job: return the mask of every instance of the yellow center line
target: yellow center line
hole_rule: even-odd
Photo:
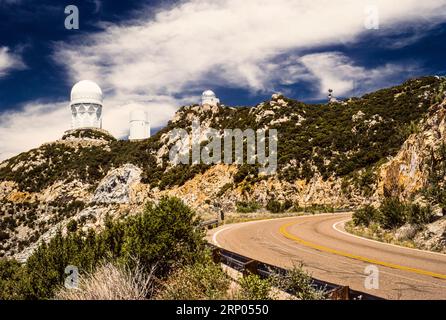
[[[313,243],[302,239],[288,232],[287,229],[293,225],[297,224],[297,221],[285,224],[280,227],[279,232],[285,237],[305,246],[321,251],[331,253],[337,255],[342,256],[361,261],[366,262],[377,265],[381,265],[387,267],[424,275],[435,277],[435,278],[446,279],[446,275],[409,267],[381,261],[341,251],[324,246]]]

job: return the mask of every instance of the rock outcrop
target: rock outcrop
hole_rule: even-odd
[[[97,203],[130,203],[130,194],[132,186],[140,182],[141,178],[141,169],[132,164],[127,164],[119,168],[110,171],[105,178],[101,181],[92,198],[92,202]]]
[[[381,166],[378,176],[378,187],[376,192],[378,197],[389,196],[395,196],[399,197],[403,200],[408,200],[418,194],[422,189],[426,187],[427,180],[432,166],[432,161],[436,159],[438,152],[442,145],[446,143],[446,101],[441,104],[435,105],[429,110],[428,117],[421,122],[419,132],[413,134],[405,141],[397,155]]]

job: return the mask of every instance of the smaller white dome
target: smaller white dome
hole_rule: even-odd
[[[94,82],[90,80],[83,80],[76,83],[73,87],[71,91],[71,104],[80,103],[95,103],[102,104],[103,98],[103,94],[101,88]]]
[[[214,98],[216,97],[215,93],[211,90],[207,90],[202,93],[202,98]]]
[[[130,116],[130,121],[147,121],[147,113],[142,109],[135,109],[131,111]]]

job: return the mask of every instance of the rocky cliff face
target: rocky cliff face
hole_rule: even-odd
[[[404,200],[422,196],[421,191],[426,188],[428,182],[428,178],[432,170],[433,163],[442,161],[438,152],[446,142],[446,102],[432,106],[426,118],[422,120],[419,126],[419,132],[414,133],[406,140],[397,154],[387,162],[382,165],[378,171],[378,185],[375,197],[380,198],[384,196],[397,196]]]
[[[366,203],[379,203],[385,195],[399,196],[403,199],[420,198],[431,174],[433,161],[439,163],[445,162],[437,154],[445,140],[445,103],[439,103],[443,97],[443,80],[428,77],[409,81],[401,85],[340,103],[309,105],[278,95],[253,107],[232,108],[223,106],[213,107],[189,106],[181,108],[167,126],[147,141],[137,142],[117,141],[105,132],[70,132],[60,140],[19,155],[0,164],[0,256],[13,256],[24,261],[39,244],[46,241],[59,231],[64,232],[75,224],[81,229],[101,228],[107,216],[115,218],[138,213],[147,201],[156,201],[164,195],[178,196],[205,218],[215,217],[219,211],[234,211],[239,202],[255,202],[263,208],[272,200],[291,203],[296,207],[322,205],[337,208],[355,208]],[[200,143],[207,143],[206,128],[221,130],[228,128],[277,129],[279,133],[277,173],[269,176],[259,175],[257,165],[218,164],[214,165],[173,165],[169,161],[169,150],[179,139],[170,133],[177,128],[189,129],[194,121],[200,123]]]
[[[130,203],[131,189],[132,186],[140,181],[142,171],[136,166],[131,164],[127,164],[119,168],[110,171],[104,179],[99,184],[92,198],[92,202],[99,203]]]

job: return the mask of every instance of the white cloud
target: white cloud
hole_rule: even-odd
[[[71,113],[67,102],[60,102],[52,104],[36,102],[28,104],[21,110],[13,112],[9,111],[0,113],[0,161],[9,158],[19,153],[36,147],[45,142],[51,142],[61,138],[64,132],[69,129],[69,125],[71,121]],[[104,102],[103,115],[103,127],[108,130],[116,137],[128,137],[129,117],[129,112],[141,104],[129,101],[125,104],[118,104],[111,103],[106,99]],[[178,102],[170,98],[166,97],[164,100],[160,100],[155,104],[148,102],[142,105],[150,112],[150,120],[153,127],[167,122],[174,113]]]
[[[70,120],[69,112],[66,103],[56,103],[51,105],[43,103],[33,103],[25,106],[22,110],[14,112],[9,111],[0,113],[0,159],[5,159],[31,148],[35,147],[44,142],[49,142],[61,137],[66,127]]]
[[[374,0],[373,4],[379,7],[380,30],[366,30],[364,26],[365,15],[364,8],[370,4],[370,0],[341,0],[337,1],[319,0],[221,0],[190,0],[181,2],[173,7],[143,10],[136,18],[120,24],[103,24],[104,30],[94,34],[71,39],[55,45],[54,60],[69,71],[67,81],[71,84],[81,79],[89,79],[97,81],[105,92],[104,127],[119,136],[126,132],[128,125],[127,109],[133,104],[143,105],[151,111],[154,127],[164,124],[178,106],[183,103],[198,102],[198,96],[193,95],[201,89],[223,86],[242,88],[255,92],[275,91],[275,86],[313,79],[323,92],[328,84],[340,93],[352,90],[352,82],[359,79],[364,83],[370,83],[383,73],[387,76],[402,66],[388,65],[371,70],[358,66],[338,53],[324,53],[322,47],[335,44],[355,42],[362,34],[377,32],[382,36],[409,27],[418,26],[420,30],[445,19],[446,0]],[[45,135],[28,136],[34,146],[56,135],[59,125],[44,127],[37,121],[28,124],[36,130],[53,131]],[[31,142],[20,147],[11,146],[7,139],[3,137],[2,148],[6,150],[25,150]],[[59,104],[48,107],[56,114],[61,113]],[[26,110],[16,114],[17,119],[28,117]],[[2,132],[8,134],[2,118]],[[368,72],[367,76],[357,76],[362,72]],[[46,122],[46,115],[42,115],[42,122]],[[334,65],[336,72],[330,72]]]
[[[406,65],[392,64],[388,64],[375,68],[370,69],[360,66],[355,65],[353,61],[339,52],[322,52],[303,56],[299,60],[309,71],[314,77],[315,83],[318,83],[320,98],[327,95],[329,88],[333,89],[335,94],[342,96],[353,93],[360,92],[360,93],[373,91],[373,90],[384,87],[394,79],[405,78],[406,75],[412,74],[418,70],[417,64]]]
[[[59,44],[55,57],[58,62],[68,67],[73,80],[84,78],[103,79],[104,86],[124,94],[137,92],[149,94],[177,94],[200,86],[205,82],[247,88],[254,90],[269,90],[274,81],[264,69],[276,56],[289,51],[352,41],[365,32],[380,32],[375,30],[366,30],[364,26],[365,15],[364,10],[369,1],[348,0],[336,1],[306,1],[284,0],[267,1],[249,0],[241,1],[237,0],[215,1],[191,0],[171,9],[160,10],[152,20],[138,19],[127,25],[111,25],[102,32],[76,42]],[[394,33],[393,25],[401,28],[402,21],[410,22],[410,26],[421,24],[433,24],[439,17],[443,18],[446,1],[430,0],[423,1],[413,0],[397,1],[375,0],[380,16],[380,26]]]
[[[0,47],[0,78],[1,78],[7,75],[10,71],[19,69],[23,69],[25,66],[20,56],[14,53],[12,53],[8,47]]]

